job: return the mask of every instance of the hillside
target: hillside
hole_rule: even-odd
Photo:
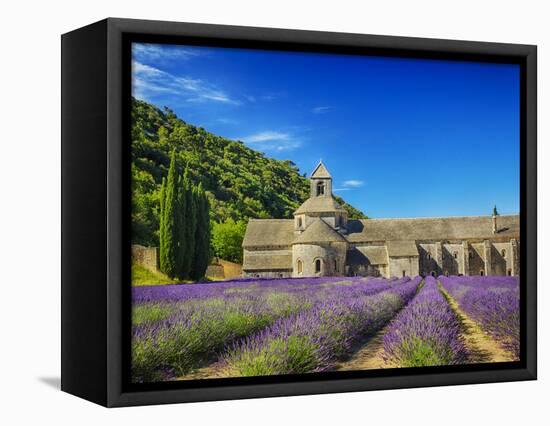
[[[195,184],[201,182],[209,198],[211,209],[211,220],[221,222],[230,218],[236,221],[252,218],[291,218],[293,211],[309,196],[309,181],[291,160],[282,161],[269,158],[262,153],[249,148],[241,142],[220,137],[185,122],[168,109],[161,110],[143,101],[133,99],[132,106],[132,235],[132,242],[148,246],[158,246],[158,229],[159,191],[162,180],[167,174],[170,161],[170,152],[175,149],[177,166],[182,170],[187,167],[190,177]],[[348,211],[351,218],[365,218],[363,213],[336,197]]]

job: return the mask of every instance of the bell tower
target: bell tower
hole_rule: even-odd
[[[316,167],[313,172],[310,178],[311,187],[310,190],[310,198],[326,196],[332,197],[332,177],[324,164],[321,160]]]

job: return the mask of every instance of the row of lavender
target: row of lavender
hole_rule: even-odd
[[[321,278],[323,279],[241,281],[185,286],[133,287],[132,374],[134,381],[158,381],[185,375],[194,369],[210,362],[220,353],[225,353],[230,347],[233,360],[239,345],[251,345],[252,341],[259,342],[269,329],[272,334],[292,323],[304,321],[310,311],[332,322],[354,316],[359,309],[358,301],[367,302],[368,298],[407,282],[408,278],[397,280],[346,278]],[[325,322],[328,333],[333,339],[340,339],[340,346],[346,348],[356,333],[349,323],[345,331],[337,331]],[[316,371],[327,367],[329,358],[317,350],[316,365],[309,369]],[[295,347],[304,342],[304,336],[288,339],[286,344]],[[393,297],[388,294],[380,299],[389,300]],[[255,336],[244,343],[240,339]],[[271,348],[275,349],[278,343],[272,343]],[[382,311],[390,308],[380,305]],[[287,353],[296,350],[287,347]],[[320,340],[326,340],[326,336],[320,336]],[[379,318],[386,318],[383,313]],[[348,332],[349,337],[342,334]],[[378,317],[373,313],[372,318]]]
[[[438,277],[445,290],[456,300],[460,307],[465,312],[480,325],[482,329],[496,339],[505,349],[509,351],[518,359],[520,355],[520,324],[519,277]]]
[[[233,347],[222,359],[228,376],[252,376],[307,373],[324,371],[332,369],[337,361],[350,351],[352,345],[360,339],[376,332],[392,319],[400,309],[415,296],[421,277],[406,281],[400,280],[385,290],[374,294],[362,294],[342,289],[331,297],[310,309],[280,320],[258,333],[236,343]]]
[[[418,294],[406,308],[401,311],[391,323],[383,337],[384,359],[393,366],[404,367],[435,366],[459,364],[467,361],[468,355],[461,333],[459,321],[440,291],[434,277],[428,276]]]

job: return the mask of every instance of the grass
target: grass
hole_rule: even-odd
[[[140,265],[133,263],[131,268],[132,274],[132,286],[156,285],[175,284],[179,282],[172,280],[167,276],[160,272],[154,272]]]

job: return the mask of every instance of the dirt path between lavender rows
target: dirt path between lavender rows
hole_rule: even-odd
[[[336,370],[341,371],[351,371],[375,369],[390,368],[397,367],[397,366],[385,361],[382,356],[384,352],[383,343],[383,337],[389,327],[389,323],[377,333],[370,338],[366,343],[362,342],[362,344],[357,347],[350,358],[340,363],[336,366]]]
[[[516,360],[512,354],[505,350],[490,336],[482,330],[478,324],[474,321],[463,311],[459,307],[457,303],[444,289],[440,287],[443,294],[447,301],[459,320],[464,340],[470,355],[468,363],[485,363],[514,361]],[[394,368],[399,366],[384,360],[383,337],[389,327],[389,323],[365,343],[364,342],[356,348],[351,357],[337,365],[337,370],[346,371],[390,368]]]
[[[467,348],[470,354],[469,363],[480,363],[507,362],[516,360],[512,354],[505,350],[489,335],[482,330],[478,323],[471,319],[459,306],[453,297],[449,295],[442,286],[439,286],[441,291],[458,318],[462,329],[462,334]]]

